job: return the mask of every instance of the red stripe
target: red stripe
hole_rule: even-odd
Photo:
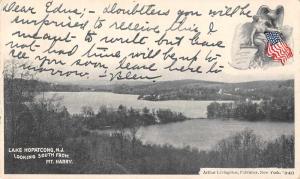
[[[269,57],[270,57],[275,61],[279,61],[283,64],[287,62],[287,59],[293,56],[291,49],[289,48],[287,44],[283,42],[276,43],[278,44],[273,45],[270,43],[268,43],[266,51],[266,55]]]

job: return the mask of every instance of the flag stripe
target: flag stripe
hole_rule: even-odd
[[[275,61],[278,61],[282,63],[284,65],[287,61],[287,60],[293,56],[293,54],[291,50],[286,43],[282,40],[281,35],[279,32],[266,32],[265,34],[267,38],[268,42],[266,50],[266,52],[265,52],[267,56],[272,58],[274,62]]]

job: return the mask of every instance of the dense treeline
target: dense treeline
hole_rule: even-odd
[[[104,105],[100,107],[97,113],[95,113],[92,107],[88,106],[83,106],[82,109],[81,114],[74,115],[74,118],[80,119],[84,119],[88,129],[99,129],[118,128],[121,124],[125,128],[129,128],[137,126],[142,126],[158,124],[163,124],[173,122],[178,122],[183,121],[189,119],[181,113],[174,112],[168,109],[164,109],[152,110],[152,112],[146,107],[141,110],[130,108],[127,109],[127,106],[121,105],[116,109],[111,108]]]
[[[283,96],[283,97],[271,99],[272,100],[264,100],[258,103],[255,103],[251,101],[242,101],[231,103],[220,103],[214,102],[207,106],[207,118],[228,118],[244,120],[253,121],[259,121],[264,120],[273,121],[290,122],[294,122],[294,97]]]
[[[88,173],[118,173],[151,174],[197,174],[200,168],[208,167],[215,168],[246,168],[269,167],[290,168],[294,167],[294,138],[291,136],[282,136],[274,141],[266,143],[263,141],[250,130],[245,130],[221,141],[217,144],[216,148],[210,151],[199,151],[188,147],[181,149],[177,149],[171,146],[143,145],[140,141],[136,141],[135,145],[133,146],[130,138],[125,137],[123,138],[117,135],[110,136],[102,135],[101,136],[93,134],[74,140],[69,141],[72,148],[78,148],[78,146],[85,146],[86,150],[90,150],[91,152],[82,156],[83,158],[72,167],[76,168],[76,173],[82,173],[88,171]],[[82,168],[82,160],[86,167]]]
[[[90,91],[91,89],[87,87],[83,87],[78,85],[70,85],[72,84],[66,85],[61,85],[63,84],[45,82],[34,79],[25,79],[17,78],[12,80],[8,78],[5,78],[4,80],[4,84],[6,85],[10,85],[13,83],[18,83],[18,85],[23,87],[24,92],[28,91],[29,92],[45,92],[49,91],[64,92],[66,91],[71,92],[86,91]]]
[[[140,99],[157,101],[162,100],[241,100],[248,99],[255,100],[275,98],[282,96],[282,94],[286,95],[290,95],[294,93],[294,80],[274,81],[260,81],[237,83],[229,83],[213,82],[194,80],[179,80],[177,81],[167,81],[150,84],[135,85],[118,85],[113,87],[113,92],[117,93],[132,94],[138,94]]]

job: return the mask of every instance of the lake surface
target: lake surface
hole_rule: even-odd
[[[63,97],[62,103],[68,110],[72,114],[80,113],[82,106],[91,106],[96,113],[100,107],[100,106],[105,105],[117,109],[120,104],[124,105],[128,108],[132,107],[136,109],[141,109],[145,107],[152,109],[169,109],[175,112],[182,112],[186,116],[192,118],[206,118],[206,111],[207,105],[214,101],[199,101],[181,100],[159,101],[154,101],[138,100],[138,95],[118,94],[113,93],[109,92],[47,92],[43,94],[45,98],[50,98],[54,95],[59,97]],[[43,95],[41,94],[36,97],[40,99]],[[230,101],[217,101],[220,102],[232,102]]]
[[[208,150],[213,148],[221,140],[247,128],[252,130],[264,140],[268,141],[273,140],[283,134],[287,135],[294,134],[294,123],[276,122],[252,122],[232,120],[200,119],[191,120],[182,122],[141,127],[137,133],[137,137],[145,144],[154,144],[161,145],[168,144],[178,148],[188,146],[202,150]],[[206,106],[213,101],[189,101],[183,100],[161,101],[153,101],[137,100],[137,95],[116,94],[107,92],[48,92],[44,94],[44,98],[49,98],[55,95],[59,97],[63,97],[61,104],[66,106],[69,112],[73,114],[80,113],[82,106],[91,106],[96,112],[103,104],[116,109],[120,104],[139,109],[146,107],[150,109],[169,109],[176,112],[181,112],[188,117],[195,118],[206,117]],[[43,95],[40,95],[36,97],[40,99]],[[220,102],[232,102],[230,101],[217,101]]]
[[[262,140],[268,141],[273,140],[279,137],[283,134],[288,135],[294,134],[294,123],[278,122],[252,122],[232,120],[196,119],[192,120],[181,122],[162,125],[158,125],[143,127],[138,131],[137,136],[140,139],[146,144],[156,144],[161,145],[168,144],[178,148],[182,148],[188,146],[202,150],[207,150],[211,149],[215,147],[219,141],[236,133],[246,129],[251,129],[256,134],[260,136]]]

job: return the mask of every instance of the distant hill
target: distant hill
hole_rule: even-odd
[[[195,100],[214,100],[218,99],[227,100],[236,100],[241,98],[245,98],[256,99],[276,97],[280,95],[292,95],[294,88],[294,80],[272,81],[256,81],[237,83],[230,83],[218,82],[195,80],[180,80],[176,81],[166,81],[148,84],[136,85],[128,85],[124,84],[120,85],[114,85],[111,91],[115,93],[136,94],[140,95],[140,99],[153,100],[172,100],[176,99]]]
[[[17,84],[23,88],[28,91],[44,92],[51,91],[62,91],[60,92],[69,91],[73,92],[80,91],[87,91],[90,89],[87,87],[77,85],[69,84],[61,84],[48,82],[36,80],[30,80],[20,79],[16,78],[18,79],[14,79],[13,83]],[[5,85],[9,85],[11,80],[7,79],[4,79],[4,83]]]
[[[275,98],[283,95],[290,96],[294,96],[294,80],[270,81],[256,81],[236,83],[215,82],[211,81],[192,80],[163,81],[152,83],[154,82],[126,82],[103,85],[90,85],[66,83],[57,83],[34,80],[26,80],[16,79],[15,81],[21,84],[27,88],[33,88],[30,90],[41,91],[74,92],[85,91],[107,91],[122,94],[132,94],[139,95],[139,99],[150,100],[239,100],[248,98],[254,100]]]

